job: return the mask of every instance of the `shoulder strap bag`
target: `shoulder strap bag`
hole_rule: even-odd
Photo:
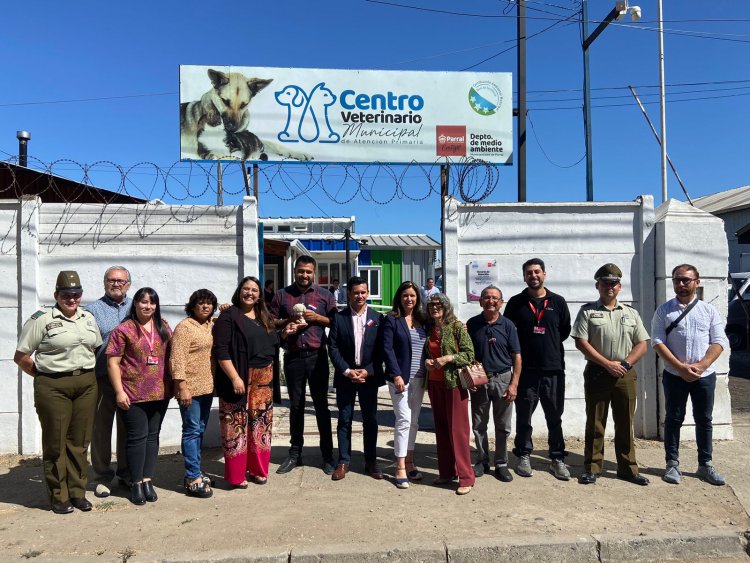
[[[668,336],[672,330],[674,330],[681,321],[699,301],[696,297],[693,302],[689,304],[677,318],[666,328],[665,335]]]

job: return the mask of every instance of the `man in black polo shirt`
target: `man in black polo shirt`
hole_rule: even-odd
[[[524,372],[519,384],[516,406],[516,429],[514,453],[519,459],[516,471],[519,476],[529,477],[533,474],[529,457],[533,450],[531,419],[537,404],[541,401],[548,428],[549,456],[551,460],[550,470],[556,478],[566,481],[570,479],[570,474],[564,462],[566,454],[561,421],[564,407],[565,391],[564,357],[563,342],[571,333],[570,313],[565,299],[543,287],[546,275],[544,262],[538,258],[532,258],[523,264],[523,275],[528,287],[519,294],[512,297],[506,305],[505,317],[514,322],[518,331],[524,368]]]
[[[496,442],[494,462],[495,468],[495,475],[500,481],[508,482],[512,480],[512,475],[508,469],[507,440],[511,430],[512,405],[514,400],[521,371],[521,351],[515,325],[500,314],[502,303],[502,291],[498,288],[491,285],[481,290],[480,301],[483,312],[467,321],[467,330],[472,340],[477,361],[481,361],[489,377],[489,382],[471,393],[472,424],[477,452],[477,461],[474,467],[476,476],[480,476],[489,471],[488,428],[490,404],[492,405]]]

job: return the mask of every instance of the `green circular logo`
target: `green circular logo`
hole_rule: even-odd
[[[473,111],[480,115],[485,116],[494,115],[501,106],[503,99],[501,91],[495,84],[491,82],[482,81],[474,84],[470,89],[468,95],[469,104]]]

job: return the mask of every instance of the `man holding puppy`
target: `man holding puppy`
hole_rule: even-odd
[[[308,384],[316,415],[317,426],[320,436],[320,447],[323,459],[323,471],[330,476],[334,471],[332,431],[330,410],[328,406],[329,370],[325,331],[337,310],[333,295],[327,290],[313,283],[315,276],[316,260],[309,256],[301,256],[296,260],[294,269],[295,283],[276,292],[272,301],[269,311],[279,327],[284,327],[284,369],[290,402],[290,442],[289,457],[276,469],[279,474],[287,473],[302,464],[302,449],[304,442],[305,389]]]

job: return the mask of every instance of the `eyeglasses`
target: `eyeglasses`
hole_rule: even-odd
[[[82,296],[82,292],[78,291],[71,292],[69,291],[59,291],[61,298],[66,299],[72,299],[76,300],[81,298]]]
[[[678,277],[680,278],[673,278],[672,280],[674,285],[688,285],[693,282],[698,280],[698,278]]]
[[[443,307],[443,305],[439,303],[429,303],[428,306],[428,308],[438,309],[442,309]]]
[[[115,279],[107,279],[106,282],[109,285],[115,286],[119,285],[121,286],[126,285],[130,283],[129,280]]]

